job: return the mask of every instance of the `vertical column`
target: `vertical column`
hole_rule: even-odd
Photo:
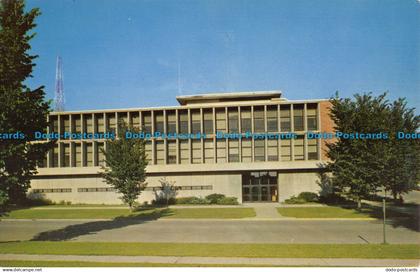
[[[225,159],[228,164],[229,161],[229,144],[228,139],[225,139]],[[228,107],[225,107],[225,117],[226,127],[225,125],[226,129],[226,133],[229,133],[230,128],[229,127],[228,111]]]
[[[318,101],[317,106],[317,131],[321,132],[322,134],[321,120],[322,122],[321,117],[320,104]],[[318,160],[321,160],[322,158],[321,152],[323,152],[322,147],[322,142],[326,140],[318,139],[317,142]]]
[[[290,112],[291,132],[294,133],[294,110],[293,108],[294,104],[290,104]],[[291,160],[294,161],[294,138],[292,138],[291,141]]]
[[[278,130],[277,128],[279,135],[279,137],[277,141],[278,145],[278,161],[282,160],[281,159],[281,141],[280,136],[281,130],[280,111],[281,113],[280,108],[280,104],[278,104],[277,107],[277,119],[278,125],[277,123]]]
[[[254,158],[255,156],[255,149],[254,151],[255,147],[254,139],[253,135],[251,138],[251,150],[252,162],[256,161],[255,160]],[[251,106],[251,129],[252,135],[254,134],[254,106]]]
[[[216,110],[213,106],[212,111],[213,120],[212,118],[213,125],[213,135],[214,133],[213,140],[213,147],[214,159],[214,163],[218,162],[217,161],[217,148],[216,129]]]
[[[242,131],[241,122],[242,118],[241,113],[241,108],[242,107],[238,106],[238,131],[242,136]],[[239,158],[238,162],[242,162],[242,137],[239,137],[238,142],[238,154]]]
[[[267,105],[264,105],[264,128],[265,134],[268,134],[267,123]],[[265,159],[263,160],[268,161],[268,140],[266,136],[264,140],[265,144],[265,148],[264,146],[265,152]]]
[[[168,143],[167,136],[163,137],[164,151],[163,149],[164,155],[164,165],[168,164],[168,158],[167,160],[168,154],[168,146],[167,148]],[[163,110],[163,133],[166,135],[167,133],[167,119],[166,110]]]
[[[119,137],[119,127],[118,112],[115,112],[115,132],[117,137]]]
[[[58,129],[59,139],[57,143],[58,147],[58,167],[62,167],[63,157],[63,153],[62,155],[63,150],[61,140],[61,135],[63,131],[61,119],[62,119],[60,113],[58,116],[57,114]]]
[[[307,124],[307,103],[304,103],[303,117],[304,121],[304,159],[305,161],[308,160],[308,150],[307,133],[308,129]]]
[[[201,137],[203,133],[204,135],[204,127],[203,108],[200,108],[200,131]],[[202,163],[205,163],[205,157],[204,159],[205,154],[204,149],[204,141],[203,137],[200,138],[201,154],[201,159]]]
[[[155,162],[156,156],[156,142],[154,136],[155,125],[154,118],[154,111],[152,110],[150,115],[151,117],[151,130],[152,136],[151,140],[152,154],[152,159],[151,157],[152,164],[156,164],[156,160]]]

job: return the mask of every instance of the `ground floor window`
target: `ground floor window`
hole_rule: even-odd
[[[278,202],[278,194],[277,171],[259,171],[257,172],[248,172],[242,174],[242,190],[243,202]]]

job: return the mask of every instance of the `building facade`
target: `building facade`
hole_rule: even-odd
[[[122,121],[151,135],[146,141],[146,151],[149,162],[147,169],[146,189],[139,198],[138,202],[150,202],[158,196],[161,178],[174,182],[178,188],[176,197],[197,196],[205,196],[214,193],[219,193],[238,198],[238,202],[280,202],[303,191],[319,192],[318,180],[321,164],[326,160],[325,149],[326,140],[310,136],[322,132],[332,132],[333,124],[328,114],[330,105],[329,100],[305,100],[293,101],[282,98],[280,91],[269,91],[182,96],[177,97],[180,106],[133,109],[101,110],[70,112],[52,112],[48,117],[50,122],[49,133],[67,134],[76,133],[118,133],[118,123]],[[104,159],[101,149],[107,146],[105,139],[83,139],[70,137],[57,140],[54,148],[48,154],[31,183],[30,196],[41,197],[55,201],[69,201],[75,203],[120,204],[119,196],[110,186],[103,182],[100,174]],[[168,135],[201,135],[206,137],[156,137],[155,132],[164,133]]]

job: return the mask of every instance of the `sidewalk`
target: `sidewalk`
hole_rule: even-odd
[[[294,266],[348,266],[371,267],[379,266],[382,267],[394,267],[398,266],[409,267],[417,267],[419,264],[419,260],[411,259],[363,259],[341,258],[237,258],[215,257],[196,257],[156,256],[95,256],[73,255],[41,255],[19,254],[0,254],[0,260],[8,260],[51,261],[72,261],[95,262],[130,263],[145,263],[168,264],[192,264],[218,265],[222,264],[229,265],[241,265],[245,266],[250,265]]]

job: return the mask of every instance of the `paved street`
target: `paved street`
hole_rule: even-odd
[[[29,239],[44,240],[108,241],[121,242],[186,242],[209,243],[382,243],[382,223],[378,221],[361,221],[345,220],[341,221],[327,220],[318,221],[310,220],[255,221],[237,220],[168,220],[142,221],[127,220],[123,221],[107,220],[91,221],[75,220],[69,221],[61,220],[29,221],[0,221],[0,241],[31,240]],[[403,227],[394,228],[388,224],[387,229],[387,238],[389,243],[406,243],[415,244],[420,242],[419,232]]]

